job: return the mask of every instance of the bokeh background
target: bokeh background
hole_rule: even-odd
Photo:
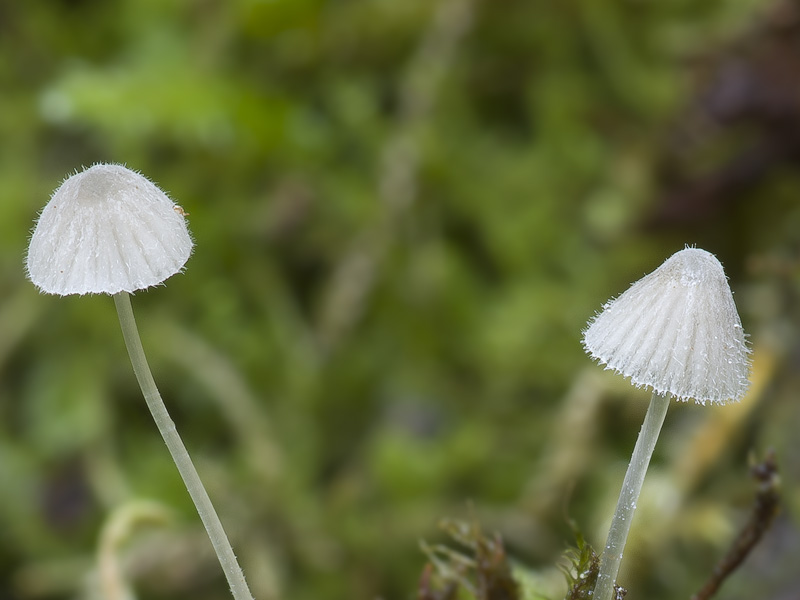
[[[0,4],[0,599],[21,600],[100,598],[119,583],[114,599],[226,598],[225,584],[199,522],[135,385],[110,297],[42,297],[25,278],[22,262],[34,218],[64,177],[97,161],[124,163],[150,177],[187,211],[197,247],[184,272],[133,300],[156,379],[222,517],[258,600],[413,599],[427,558],[419,541],[457,545],[438,525],[443,517],[480,523],[487,535],[500,534],[528,598],[563,598],[567,586],[556,564],[574,538],[570,520],[599,547],[649,396],[590,362],[580,347],[580,330],[601,304],[688,243],[714,252],[725,265],[754,353],[753,392],[738,406],[675,405],[669,413],[640,504],[621,577],[632,599],[686,599],[699,588],[748,516],[755,494],[747,462],[774,447],[782,471],[784,507],[771,532],[723,590],[725,599],[793,599],[800,596],[798,523],[800,303],[800,6],[791,0],[558,0],[2,0]]]

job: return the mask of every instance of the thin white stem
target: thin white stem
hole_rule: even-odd
[[[124,339],[132,364],[134,372],[149,409],[168,448],[206,529],[224,572],[235,600],[253,600],[252,596],[226,534],[207,493],[158,391],[147,362],[136,325],[129,294],[125,291],[113,295]]]
[[[651,457],[668,409],[670,397],[653,393],[621,490],[615,513],[613,517],[606,544],[601,556],[598,579],[594,592],[594,600],[611,600],[615,598],[614,587],[621,562],[624,548],[637,502]]]

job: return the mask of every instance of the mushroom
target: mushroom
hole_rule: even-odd
[[[148,365],[136,325],[130,299],[130,293],[157,285],[181,270],[191,254],[193,243],[185,221],[185,212],[154,184],[142,175],[118,164],[97,164],[66,179],[54,193],[40,215],[31,238],[26,263],[28,277],[42,292],[59,295],[103,293],[113,295],[124,339],[137,380],[153,417],[202,520],[236,600],[252,600],[251,594],[217,514],[159,393]]]
[[[591,320],[583,333],[583,345],[587,353],[601,364],[629,378],[634,386],[652,389],[651,401],[625,477],[605,547],[602,553],[597,584],[594,593],[595,600],[610,600],[614,595],[614,587],[631,521],[651,457],[668,408],[670,396],[685,401],[692,399],[701,404],[723,404],[741,399],[747,391],[750,366],[749,353],[740,319],[722,266],[714,255],[701,249],[688,247],[671,256],[657,269],[632,285],[626,292],[605,304],[602,311]]]

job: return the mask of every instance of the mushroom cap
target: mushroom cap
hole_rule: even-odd
[[[38,218],[29,246],[26,265],[29,278],[43,292],[61,295],[75,294],[132,292],[159,284],[182,269],[191,254],[193,243],[186,224],[183,211],[161,190],[144,176],[121,165],[113,164],[97,164],[66,179],[54,193]]]
[[[742,399],[749,386],[749,352],[739,316],[722,266],[713,254],[697,248],[687,248],[672,255],[657,269],[635,283],[621,295],[605,304],[602,311],[591,320],[583,333],[583,345],[587,353],[603,365],[629,378],[634,386],[650,388],[660,395],[670,394],[681,400],[695,399],[700,405],[708,402],[721,404]]]

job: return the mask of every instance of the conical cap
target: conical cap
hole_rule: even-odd
[[[193,244],[182,211],[154,184],[142,175],[118,164],[98,164],[68,178],[55,192],[38,219],[30,244],[27,257],[27,272],[32,282],[44,292],[61,295],[75,294],[132,292],[158,284],[182,269],[191,254]]]
[[[722,265],[711,253],[695,248],[686,248],[670,257],[657,269],[634,284],[623,294],[605,304],[602,311],[590,321],[584,333],[583,344],[588,354],[605,366],[627,377],[638,387],[647,387],[662,395],[670,394],[681,400],[695,399],[699,403],[724,403],[741,399],[749,385],[749,353],[741,323]]]

